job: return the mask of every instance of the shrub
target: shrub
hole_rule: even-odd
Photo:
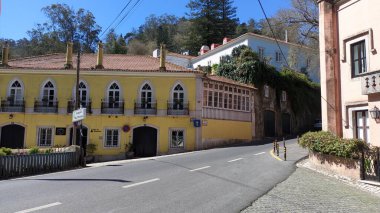
[[[52,148],[48,148],[50,149],[45,150],[45,154],[48,154],[53,153],[53,149]]]
[[[38,154],[39,152],[39,148],[37,147],[33,147],[29,150],[29,154]]]
[[[2,149],[0,149],[0,156],[6,156],[7,154],[5,152],[4,153]]]
[[[317,152],[324,154],[334,155],[339,157],[348,158],[358,159],[360,154],[361,150],[369,148],[368,146],[364,141],[357,139],[343,139],[336,136],[329,132],[319,131],[321,132],[309,132],[305,134],[300,138],[299,143],[301,147],[306,148],[312,151]]]
[[[2,147],[1,149],[0,147],[0,152],[1,150],[4,154],[5,152],[5,155],[11,155],[12,153],[12,149],[4,147]]]
[[[86,153],[90,155],[94,154],[94,153],[96,150],[96,144],[90,143],[91,144],[87,144],[86,147]]]

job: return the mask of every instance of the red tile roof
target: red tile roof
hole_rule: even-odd
[[[243,86],[241,87],[246,87],[254,89],[258,89],[253,85],[241,83],[225,77],[214,75],[207,75],[203,78],[207,79],[220,82],[236,85]]]
[[[190,59],[195,58],[195,56],[181,54],[172,52],[168,52],[167,54],[168,56],[172,56],[181,58]]]
[[[111,70],[134,71],[159,71],[160,63],[159,58],[155,58],[150,56],[138,56],[119,54],[103,54],[103,62],[104,70]],[[18,68],[41,69],[53,69],[60,70],[64,69],[64,65],[66,62],[66,53],[60,53],[58,54],[54,54],[38,56],[33,57],[10,60],[9,62],[10,68]],[[81,65],[80,63],[81,70],[91,70],[95,69],[96,64],[97,60],[97,54],[82,54],[81,57]],[[168,62],[166,62],[166,72],[196,72]],[[77,62],[76,57],[73,57],[73,69],[76,69]]]

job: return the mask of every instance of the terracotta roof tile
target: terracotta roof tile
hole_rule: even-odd
[[[168,56],[172,56],[181,58],[190,59],[195,58],[195,56],[187,55],[185,55],[177,53],[172,52],[168,52],[167,54]]]
[[[136,71],[159,71],[160,64],[159,59],[149,56],[137,56],[118,54],[104,54],[103,58],[103,62],[104,70],[113,70]],[[66,56],[63,52],[58,54],[56,54],[37,56],[33,57],[10,60],[9,65],[13,68],[19,68],[42,69],[57,69],[59,70],[64,69],[64,65],[66,62]],[[97,58],[97,54],[82,54],[80,67],[84,70],[90,70],[95,69]],[[195,72],[180,66],[167,62],[166,63],[166,72]],[[73,57],[73,69],[76,69],[77,62],[76,57]]]
[[[214,75],[208,75],[203,78],[207,79],[220,82],[236,85],[238,85],[244,87],[252,88],[253,89],[258,89],[254,87],[254,85],[247,84],[241,83],[225,77]]]

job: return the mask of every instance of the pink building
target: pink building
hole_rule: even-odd
[[[380,6],[380,0],[319,0],[320,22],[320,54],[322,109],[322,114],[323,130],[327,130],[345,138],[360,138],[375,146],[380,146],[380,52]]]

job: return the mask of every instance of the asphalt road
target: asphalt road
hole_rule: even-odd
[[[249,145],[208,150],[172,156],[165,156],[147,160],[112,162],[101,164],[96,164],[92,167],[76,170],[9,180],[0,181],[0,212],[91,212],[198,212],[238,212],[251,204],[255,200],[284,180],[295,170],[295,162],[307,154],[306,150],[300,149],[294,141],[287,141],[288,161],[280,161],[271,155],[272,144],[260,145]]]

